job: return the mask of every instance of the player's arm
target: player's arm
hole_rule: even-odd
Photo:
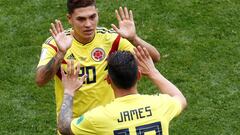
[[[58,129],[61,134],[66,135],[71,135],[73,134],[71,130],[72,114],[72,108],[73,100],[73,96],[70,95],[66,93],[64,93],[63,103],[62,104],[60,112],[58,119]]]
[[[57,53],[56,54],[48,63],[48,64],[38,67],[36,73],[36,77],[35,79],[38,86],[42,86],[51,80],[57,72],[58,71],[61,64],[68,49],[71,47],[72,39],[71,37],[65,35],[63,27],[60,21],[58,20],[56,20],[54,25],[52,22],[51,26],[50,31],[57,45],[58,49]]]
[[[84,75],[79,81],[78,76],[80,68],[80,64],[77,65],[77,69],[78,70],[74,71],[74,63],[72,60],[69,62],[67,62],[67,73],[66,75],[62,68],[61,67],[62,81],[64,89],[64,94],[63,101],[58,119],[58,130],[59,130],[61,134],[66,135],[72,134],[71,128],[72,116],[72,112],[73,98],[75,91],[79,89],[82,85],[85,79],[86,75]]]
[[[137,61],[139,66],[139,70],[151,80],[158,88],[161,93],[170,95],[170,96],[175,98],[180,102],[182,109],[186,108],[187,104],[186,98],[184,96],[178,88],[164,77],[155,67],[153,62],[146,48],[138,47],[136,48],[134,48],[135,54],[137,58]]]
[[[124,38],[128,39],[135,47],[139,46],[144,47],[147,49],[150,55],[154,62],[156,62],[160,60],[160,55],[156,48],[142,39],[136,34],[136,30],[133,17],[133,14],[131,10],[129,12],[128,10],[125,6],[123,10],[122,7],[120,7],[118,12],[116,9],[116,16],[119,23],[119,28],[112,24],[113,29]]]
[[[53,77],[57,72],[63,60],[65,54],[61,53],[62,52],[57,52],[57,53],[48,63],[48,64],[38,67],[36,73],[36,82],[38,86],[42,86],[51,80]]]

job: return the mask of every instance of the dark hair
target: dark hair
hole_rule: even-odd
[[[134,86],[137,81],[137,75],[138,69],[136,61],[132,53],[128,51],[117,51],[113,53],[112,53],[108,59],[108,72],[110,77],[115,85],[119,88],[127,89],[132,87],[133,86]]]
[[[71,14],[73,13],[76,8],[86,7],[91,6],[96,6],[96,0],[67,0],[67,5],[68,13]]]

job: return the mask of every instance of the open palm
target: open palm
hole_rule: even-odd
[[[61,21],[57,20],[56,20],[54,25],[52,22],[51,26],[52,26],[50,30],[51,33],[57,45],[60,52],[66,53],[67,50],[71,47],[72,41],[73,40],[72,37],[68,36],[66,36],[66,34],[64,32],[63,25],[62,27]]]
[[[157,69],[156,69],[151,57],[149,54],[149,53],[146,48],[142,48],[141,46],[137,46],[139,47],[134,48],[134,50],[136,58],[138,65],[138,67],[143,75],[149,76],[153,73],[155,73],[152,71],[157,71]]]
[[[65,52],[71,47],[72,41],[73,39],[69,36],[65,36],[67,35],[63,32],[58,33],[55,37],[54,36],[55,41],[57,44],[59,51],[64,52]]]
[[[61,69],[62,79],[62,83],[64,88],[64,92],[69,94],[73,96],[75,92],[76,91],[82,86],[86,77],[86,75],[84,75],[79,79],[78,77],[80,69],[80,65],[78,62],[77,67],[77,68],[75,71],[74,62],[73,60],[69,60],[71,61],[67,61],[67,73],[65,73],[63,67]]]
[[[116,11],[116,16],[119,23],[119,28],[117,27],[113,24],[112,25],[113,28],[117,33],[121,35],[121,37],[128,39],[128,40],[132,40],[136,35],[136,31],[134,22],[133,17],[132,10],[128,11],[128,10],[125,6],[124,10],[120,7],[118,12],[116,9],[115,13]]]

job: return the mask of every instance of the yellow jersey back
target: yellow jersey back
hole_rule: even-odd
[[[181,112],[181,106],[180,102],[166,94],[162,94],[153,96],[136,94],[134,95],[130,95],[122,97],[116,99],[111,103],[105,106],[101,106],[96,108],[73,120],[71,124],[71,129],[75,135],[88,135],[92,134],[105,135],[163,135],[168,135],[169,122],[176,116]]]

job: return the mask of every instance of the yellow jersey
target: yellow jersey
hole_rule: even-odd
[[[81,65],[79,76],[80,77],[85,74],[87,74],[87,78],[83,85],[75,94],[73,102],[73,118],[79,116],[88,110],[94,108],[99,105],[104,105],[108,103],[114,99],[114,95],[111,86],[107,83],[106,79],[107,71],[107,58],[109,54],[117,50],[125,50],[133,52],[134,46],[127,40],[121,37],[113,31],[99,26],[96,30],[94,39],[89,43],[84,45],[79,42],[75,39],[73,39],[72,45],[67,52],[61,65],[65,71],[67,67],[66,62],[69,58],[74,60],[74,65],[76,66],[78,61]],[[58,49],[54,39],[51,37],[49,37],[42,46],[42,51],[38,67],[45,65],[55,56]],[[63,97],[64,92],[61,80],[61,74],[60,69],[54,77],[55,83],[55,92],[56,104],[57,116],[59,113],[61,108]],[[67,36],[71,36],[72,29],[70,29],[65,31]]]
[[[79,117],[74,119],[71,123],[71,128],[72,132],[76,135],[91,135],[95,134],[100,135],[168,135],[169,124],[171,120],[181,112],[181,105],[179,101],[174,98],[169,96],[165,94],[153,95],[144,95],[135,94],[126,96],[117,98],[112,102],[104,106],[100,106],[87,112]]]

